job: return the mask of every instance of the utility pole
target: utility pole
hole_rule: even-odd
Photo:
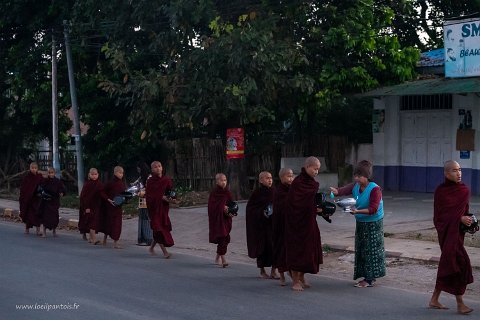
[[[52,165],[56,172],[56,176],[60,178],[59,148],[58,145],[58,119],[57,96],[57,53],[55,36],[52,32],[52,95],[52,155],[53,165]]]
[[[70,46],[69,39],[68,21],[64,20],[64,28],[65,44],[67,61],[69,81],[71,100],[73,115],[75,145],[76,151],[77,176],[78,184],[78,192],[79,196],[83,187],[84,179],[84,171],[81,138],[81,134],[79,116],[75,83],[73,65]]]

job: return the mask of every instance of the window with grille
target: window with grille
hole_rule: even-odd
[[[437,95],[418,95],[402,96],[400,103],[400,110],[433,110],[448,109],[452,109],[452,94],[439,94]]]

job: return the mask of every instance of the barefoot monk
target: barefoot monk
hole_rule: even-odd
[[[317,274],[319,270],[319,265],[323,263],[322,248],[319,228],[316,220],[317,210],[315,203],[315,196],[318,191],[319,184],[314,178],[318,174],[320,167],[320,161],[314,157],[308,157],[305,162],[300,174],[292,182],[287,198],[287,204],[288,208],[285,217],[285,235],[286,259],[287,269],[292,271],[293,284],[292,289],[296,291],[303,291],[303,289],[309,287],[304,278],[305,273]]]
[[[469,199],[470,193],[468,188],[461,180],[462,174],[460,166],[456,161],[448,160],[444,166],[444,170],[445,182],[439,185],[435,191],[434,196],[434,216],[433,221],[438,234],[438,238],[441,250],[441,254],[438,268],[435,288],[428,307],[435,309],[448,309],[444,305],[439,302],[439,296],[442,291],[455,295],[457,304],[457,311],[461,314],[470,314],[473,310],[465,305],[463,301],[463,296],[466,290],[467,285],[473,282],[472,269],[469,258],[464,246],[464,241],[465,233],[459,229],[462,224],[470,226],[472,222],[472,218],[466,215],[469,211]]]

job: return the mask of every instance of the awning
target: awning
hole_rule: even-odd
[[[470,78],[440,78],[424,80],[410,81],[398,85],[387,87],[383,87],[359,95],[361,96],[368,97],[391,96],[422,95],[447,94],[463,94],[480,92],[480,77],[474,77]]]

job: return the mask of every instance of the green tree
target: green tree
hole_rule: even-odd
[[[28,157],[35,148],[35,144],[41,139],[52,136],[51,113],[51,43],[52,35],[58,32],[57,26],[64,6],[68,6],[69,0],[61,3],[52,2],[26,1],[5,1],[0,3],[0,58],[2,62],[0,77],[0,147],[3,151],[0,155],[0,185],[2,180],[24,169]],[[69,120],[61,115],[59,125],[61,130],[66,131],[69,126]],[[59,91],[64,92],[63,80],[60,76]],[[65,110],[67,106],[59,102],[59,110]]]

